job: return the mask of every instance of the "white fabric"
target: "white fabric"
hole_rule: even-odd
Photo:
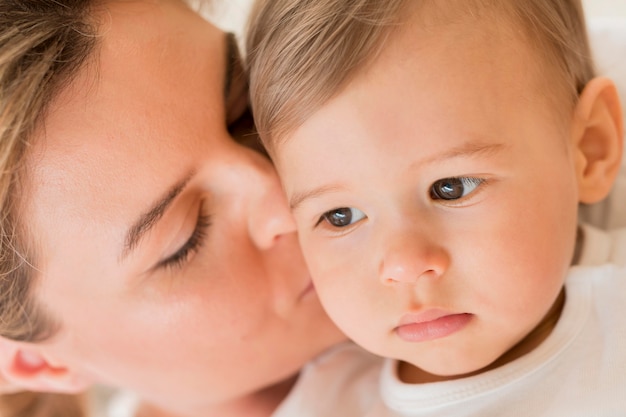
[[[309,364],[304,368],[295,386],[287,398],[271,417],[353,417],[360,416],[370,409],[378,398],[378,381],[383,361],[381,358],[368,353],[351,343],[345,343],[334,348]]]
[[[427,384],[403,384],[396,376],[397,361],[387,360],[381,378],[381,393],[383,400],[367,417],[396,416],[513,417],[546,416],[626,416],[626,252],[626,228],[610,234],[585,226],[585,241],[580,260],[581,265],[572,268],[566,282],[566,302],[560,319],[550,336],[535,350],[513,362],[482,374],[457,380]]]
[[[104,386],[97,386],[92,390],[90,399],[91,417],[134,417],[139,405],[139,400],[137,396],[130,392],[122,391]]]

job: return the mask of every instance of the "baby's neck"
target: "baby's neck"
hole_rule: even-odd
[[[502,355],[495,361],[486,367],[471,373],[459,375],[445,376],[435,375],[424,371],[417,367],[405,362],[400,362],[398,366],[398,377],[402,382],[415,384],[422,383],[440,382],[459,379],[480,374],[502,366],[513,361],[530,352],[540,345],[551,333],[559,320],[565,301],[565,291],[562,289],[554,304],[538,325],[522,340]]]

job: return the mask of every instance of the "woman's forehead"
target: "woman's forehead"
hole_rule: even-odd
[[[93,146],[95,139],[104,136],[103,144],[111,153],[128,151],[127,147],[146,145],[136,143],[142,139],[149,140],[150,147],[169,146],[181,137],[211,136],[212,131],[224,131],[224,118],[225,34],[175,1],[160,2],[111,2],[107,22],[102,24],[102,35],[94,56],[60,92],[50,105],[44,121],[43,137],[46,142],[46,151],[61,149],[82,149],[86,146]]]
[[[198,87],[209,89],[202,92],[210,96],[216,107],[223,107],[222,99],[224,84],[226,36],[223,32],[186,7],[182,2],[172,0],[151,2],[112,2],[108,11],[108,22],[102,24],[101,47],[96,65],[98,72],[96,76],[101,83],[112,82],[129,86],[133,83],[141,83],[138,87],[147,87],[151,90],[158,90],[160,94],[175,97],[188,95],[194,101],[194,93]]]
[[[34,186],[32,197],[36,206],[43,203],[50,210],[74,210],[88,217],[100,214],[100,221],[105,217],[121,218],[116,206],[123,212],[132,212],[132,204],[159,194],[161,189],[196,167],[201,158],[219,158],[219,144],[227,139],[225,123],[223,90],[224,82],[225,34],[175,1],[157,2],[112,2],[95,56],[51,102],[42,128],[35,136],[28,157],[32,168],[30,177]]]

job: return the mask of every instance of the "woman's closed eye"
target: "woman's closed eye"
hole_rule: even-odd
[[[195,227],[190,237],[176,252],[157,264],[157,269],[181,269],[188,262],[192,255],[198,251],[204,242],[209,228],[211,224],[211,217],[203,211],[205,205],[201,204],[199,210]]]
[[[433,183],[430,189],[430,197],[434,200],[453,201],[464,199],[470,195],[485,182],[485,179],[472,177],[451,177],[438,180]]]
[[[341,207],[325,212],[319,219],[316,226],[325,221],[330,227],[337,228],[345,228],[366,218],[366,215],[359,209],[348,207]]]

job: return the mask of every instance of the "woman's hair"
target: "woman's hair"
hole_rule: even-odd
[[[423,12],[417,8],[428,7],[429,13],[419,22],[426,25],[449,21],[467,14],[501,20],[515,31],[522,33],[534,45],[542,64],[553,68],[555,90],[563,91],[571,100],[572,108],[585,84],[594,76],[594,72],[580,0],[449,0],[445,2],[434,0],[257,0],[249,20],[246,46],[252,108],[259,133],[271,152],[273,144],[282,140],[338,92],[365,65],[377,57],[390,33],[404,23],[407,16]]]
[[[44,340],[54,334],[59,325],[34,301],[33,289],[36,281],[36,256],[30,243],[27,220],[21,217],[19,208],[23,206],[25,168],[22,163],[32,135],[42,122],[47,106],[59,91],[92,55],[96,44],[95,26],[91,12],[95,0],[1,0],[0,5],[0,336],[17,341],[36,342]],[[76,396],[27,393],[0,396],[0,416],[5,417],[72,417],[82,415],[82,407]]]

